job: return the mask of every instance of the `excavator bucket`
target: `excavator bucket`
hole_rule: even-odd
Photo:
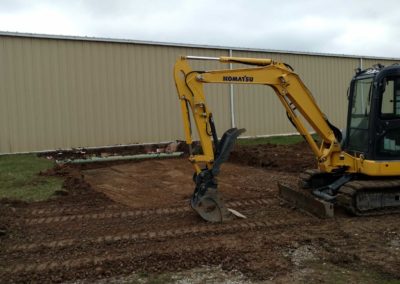
[[[218,193],[216,189],[209,189],[205,194],[200,197],[194,195],[191,201],[191,205],[194,210],[205,220],[211,222],[222,222],[227,221],[232,219],[233,217],[230,211],[226,208],[224,203],[219,197]]]
[[[334,217],[334,204],[330,202],[325,201],[315,196],[309,191],[305,189],[300,189],[299,187],[286,184],[282,183],[278,183],[279,191],[279,196],[285,201],[297,208],[301,210],[312,214],[320,218],[329,218]]]
[[[244,216],[233,210],[232,211],[227,208],[219,195],[217,182],[215,178],[220,173],[220,167],[229,157],[231,151],[232,151],[235,141],[239,135],[245,131],[245,129],[232,128],[226,131],[220,141],[216,150],[216,156],[212,169],[204,169],[198,174],[194,176],[194,180],[196,187],[193,195],[191,199],[191,207],[205,220],[211,222],[221,222],[233,219],[236,216],[243,218]]]

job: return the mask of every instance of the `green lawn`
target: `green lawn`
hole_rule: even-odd
[[[54,194],[55,191],[61,189],[63,180],[57,177],[39,176],[39,172],[53,167],[53,162],[43,158],[39,158],[33,154],[19,154],[17,155],[8,155],[0,156],[0,198],[6,198],[15,200],[32,201],[38,201],[47,199]]]

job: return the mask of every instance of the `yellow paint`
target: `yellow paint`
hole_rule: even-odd
[[[343,152],[332,131],[326,121],[313,96],[297,74],[292,71],[286,64],[269,59],[233,57],[220,57],[219,61],[223,63],[241,63],[257,66],[248,68],[226,69],[202,72],[192,71],[185,56],[176,61],[174,69],[174,77],[179,99],[180,99],[185,132],[186,142],[192,144],[192,136],[188,114],[189,108],[193,115],[195,125],[199,135],[203,155],[193,155],[190,159],[196,171],[200,171],[199,163],[204,163],[208,169],[212,168],[214,157],[211,130],[208,121],[211,114],[206,102],[202,85],[211,83],[234,84],[250,84],[267,85],[273,89],[299,132],[306,139],[317,159],[319,168],[324,172],[331,172],[340,168],[345,168],[348,173],[361,173],[373,176],[387,176],[400,175],[400,162],[391,161],[381,162],[364,160]],[[320,146],[316,143],[304,125],[305,120],[321,138]]]

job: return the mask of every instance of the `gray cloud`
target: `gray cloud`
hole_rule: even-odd
[[[201,0],[181,0],[125,1],[121,0],[53,1],[7,1],[0,1],[0,30],[11,31],[125,38],[141,40],[232,46],[256,48],[366,55],[400,57],[400,43],[396,40],[399,33],[398,1],[392,0],[383,1],[378,7],[376,1],[368,0],[361,1],[341,0],[332,1],[288,0],[284,2],[255,0],[250,1],[238,0],[223,1]]]
[[[22,10],[26,8],[25,7],[26,1],[20,0],[5,0],[0,2],[0,11],[3,13],[7,12],[8,13],[14,13]]]

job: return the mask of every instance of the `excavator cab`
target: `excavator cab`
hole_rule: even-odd
[[[400,160],[400,66],[396,65],[385,67],[381,65],[377,65],[372,68],[364,70],[358,70],[350,85],[348,116],[346,138],[343,144],[344,150],[350,154],[370,160]]]

